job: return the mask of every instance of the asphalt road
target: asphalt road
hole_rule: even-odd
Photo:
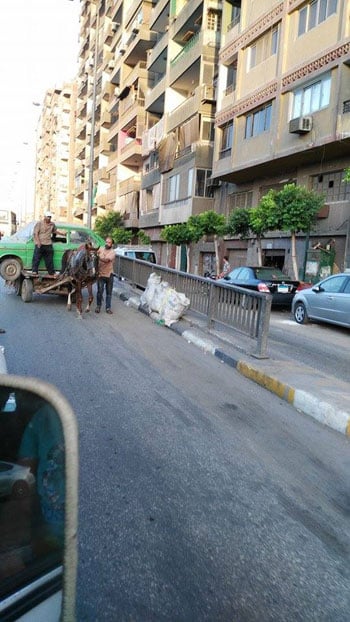
[[[349,440],[295,411],[292,407],[176,335],[120,301],[114,299],[114,316],[89,314],[83,321],[66,312],[63,300],[45,296],[29,304],[1,290],[0,325],[8,330],[0,339],[5,348],[9,372],[35,375],[55,383],[71,402],[78,419],[80,434],[80,495],[78,605],[78,622],[151,621],[348,621],[350,608],[350,531]]]
[[[303,325],[297,324],[289,311],[281,311],[273,310],[271,314],[269,337],[269,350],[272,354],[278,352],[312,367],[316,368],[329,375],[333,375],[339,379],[349,382],[350,378],[349,368],[350,356],[350,329],[313,322]]]

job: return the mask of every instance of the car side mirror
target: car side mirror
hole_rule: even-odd
[[[78,467],[77,428],[74,413],[66,400],[56,388],[48,383],[31,378],[0,374],[0,619],[23,620],[44,619],[48,622],[75,619],[75,598],[77,563],[77,517]]]
[[[314,287],[313,286],[312,291],[314,291],[315,293],[319,293],[323,291],[324,291],[322,287],[318,285]]]

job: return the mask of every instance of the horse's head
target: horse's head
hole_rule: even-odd
[[[92,243],[86,243],[86,262],[87,276],[90,278],[96,278],[98,274],[98,251],[99,247],[95,248],[92,245]]]

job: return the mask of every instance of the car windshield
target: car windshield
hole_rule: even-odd
[[[7,241],[15,242],[18,241],[27,241],[33,236],[33,232],[35,224],[34,220],[33,222],[29,223],[20,229],[15,232],[12,236],[7,237]],[[5,238],[2,239],[5,241]]]
[[[289,280],[289,277],[283,273],[280,269],[272,267],[263,267],[259,268],[255,269],[256,278],[264,280]]]

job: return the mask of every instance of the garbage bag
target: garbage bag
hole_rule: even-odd
[[[164,290],[164,296],[159,311],[159,318],[164,321],[165,325],[168,326],[177,321],[190,306],[190,300],[183,293],[179,293],[174,289],[168,286],[166,290]]]
[[[148,279],[146,289],[142,294],[140,298],[140,302],[142,306],[148,308],[150,311],[153,310],[153,301],[155,296],[155,292],[156,288],[160,285],[161,281],[161,277],[155,273],[151,273]]]

